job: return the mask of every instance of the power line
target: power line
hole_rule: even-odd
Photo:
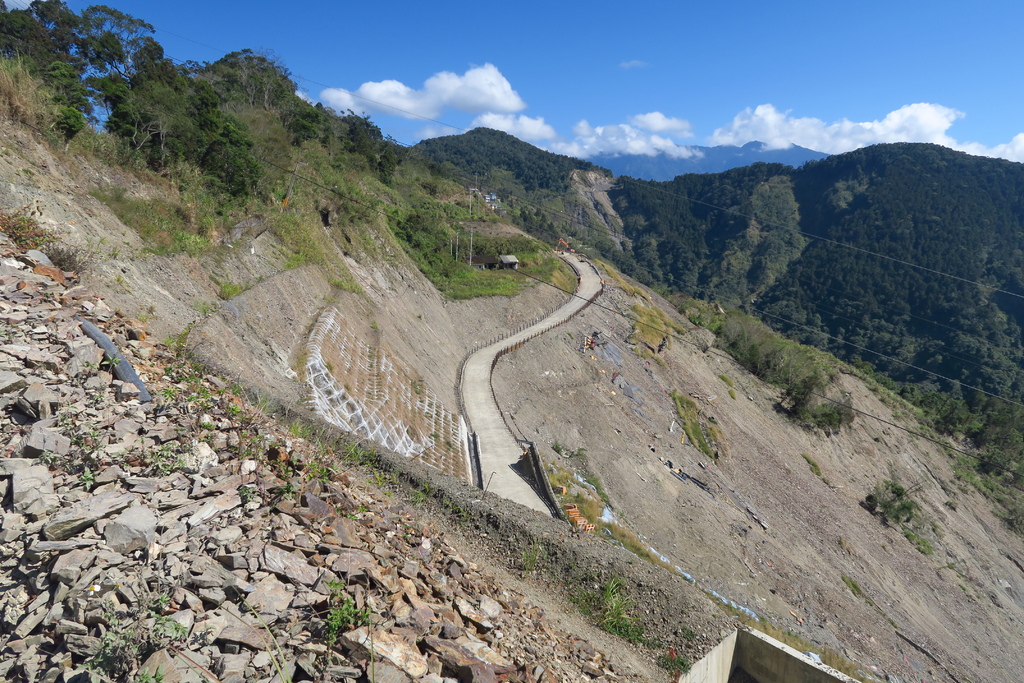
[[[923,317],[910,312],[902,311],[895,311],[897,315],[910,317],[935,326],[940,327],[955,333],[971,337],[980,341],[986,344],[991,344],[991,341],[977,334]],[[818,287],[849,297],[851,301],[855,301],[860,303],[864,303],[863,299],[851,297],[849,291],[834,288],[826,285],[802,278],[794,277],[795,280],[811,287]],[[829,309],[821,307],[820,305],[813,302],[806,302],[811,305],[828,311]],[[843,317],[834,312],[832,313],[838,317]],[[858,321],[849,320],[859,325]],[[949,347],[944,342],[942,346]],[[971,362],[964,359],[960,358],[966,362]],[[889,307],[891,311],[893,307]]]
[[[969,385],[950,377],[926,369],[921,367],[829,334],[823,331],[795,322],[774,314],[751,307],[755,312],[822,335],[835,341],[858,349],[931,376],[953,383],[964,388],[970,389],[1014,405],[1024,408],[1024,403],[1013,400],[980,387]],[[388,214],[378,208],[360,201],[333,188],[328,187],[310,178],[293,173],[294,177],[331,192],[342,198],[371,210],[387,218]],[[288,169],[262,158],[259,160],[284,172],[290,172]],[[963,359],[959,359],[986,369],[991,369],[986,366]],[[572,218],[566,214],[562,213],[568,219]],[[467,183],[469,178],[463,178]]]
[[[289,72],[289,78],[325,88],[340,90],[350,96],[358,99],[393,111],[401,114],[441,125],[463,133],[468,130],[460,127],[382,102],[364,96],[349,90],[329,85]],[[224,56],[232,53],[219,48],[209,45],[153,25],[154,29],[161,32],[212,50]],[[181,64],[186,64],[187,62],[171,57],[166,57]],[[260,55],[255,50],[253,54]]]
[[[847,321],[859,326],[861,322],[842,315],[834,310],[814,302],[806,302],[806,304],[816,309],[827,312],[833,317],[838,319]],[[963,362],[977,367],[983,369],[993,370],[996,368],[991,368],[974,360],[959,356],[947,350],[945,354]],[[946,349],[948,345],[938,340],[934,340]],[[822,332],[808,325],[807,329],[811,329],[815,332]]]
[[[810,233],[782,224],[765,220],[760,220],[763,225],[787,229],[806,237],[869,255],[947,278],[1020,299],[1024,299],[1024,294],[1013,292],[924,266],[908,261],[869,250],[848,243],[830,239]],[[754,216],[735,209],[731,209],[693,198],[677,192],[671,192],[653,184],[645,186],[654,191],[681,199],[696,204],[704,206],[748,220],[755,220]],[[620,180],[628,180],[639,183],[644,182],[625,176],[619,176]]]
[[[918,432],[866,411],[855,408],[851,404],[844,403],[812,390],[811,395],[887,425],[913,436],[921,438],[947,449],[981,462],[1001,471],[1016,476],[1017,472],[992,461],[991,457],[987,457],[979,455],[942,441],[926,434]],[[728,354],[716,351],[706,350],[701,346],[670,331],[665,330],[639,320],[634,320],[614,308],[604,305],[595,300],[589,306],[599,308],[630,321],[634,325],[647,327],[667,336],[696,348],[704,353],[712,353],[717,356],[736,363],[735,358]],[[585,298],[572,291],[566,290],[542,279],[517,269],[518,274],[556,289],[572,297],[583,299]]]
[[[1024,295],[1016,293],[900,259],[835,240],[794,229],[799,235],[870,255],[933,274],[941,276],[1013,297],[1024,299]],[[436,123],[463,132],[467,130],[457,126],[365,97],[351,91],[338,88],[348,95],[379,106],[426,121]],[[885,420],[879,417],[837,402],[823,395],[810,392],[822,399],[836,403],[869,417],[973,458],[982,459],[975,455],[940,442],[926,435],[920,434]],[[653,190],[749,220],[754,220],[753,216],[677,193],[671,193],[655,185],[647,185]],[[374,211],[388,218],[388,213],[307,177],[294,174],[295,177],[332,193],[346,200]],[[825,334],[831,338],[934,376],[965,386],[957,380],[940,375],[835,337]],[[230,53],[224,50],[155,26],[154,29],[218,52],[224,56]],[[969,387],[988,395],[1022,407],[1024,405],[976,387]],[[334,87],[292,73],[294,79],[303,81],[326,88]],[[570,222],[575,219],[562,211],[557,211],[538,205],[534,205],[541,210],[561,215]],[[757,311],[764,314],[816,332],[820,331],[762,311]],[[260,162],[287,172],[287,169],[260,157]],[[614,314],[627,317],[620,312],[594,302],[593,304]],[[769,221],[760,221],[765,225],[790,229],[790,227]],[[565,292],[561,288],[524,273],[521,274]],[[669,332],[669,336],[699,348],[699,346]],[[188,62],[167,56],[170,60],[183,65]],[[620,179],[639,181],[628,176],[619,176]],[[637,325],[647,325],[637,320],[632,322]],[[520,199],[524,204],[533,204],[529,201]],[[392,142],[408,147],[397,141],[392,138]],[[572,292],[567,292],[572,296],[579,296]]]
[[[803,236],[891,261],[896,263],[1010,296],[1024,299],[1024,295],[1016,293],[873,251],[799,230],[793,230]],[[839,338],[815,329],[757,309],[752,309],[759,313],[824,335],[829,338],[908,367],[1022,407],[1024,404],[1006,398],[981,388],[963,384],[959,381]],[[647,184],[650,189],[696,204],[701,205],[748,220],[754,220],[754,216],[675,192],[668,192],[657,185]],[[465,132],[462,128],[378,101],[370,99],[353,92],[342,89],[347,94],[370,103],[390,109],[396,112]],[[388,214],[384,211],[320,183],[310,178],[293,173],[294,177],[333,193],[343,199],[371,210],[387,218]],[[230,52],[155,26],[154,29],[226,55]],[[574,218],[565,212],[551,209],[517,197],[520,202],[562,217],[568,222],[573,222]],[[333,87],[292,73],[293,78],[326,88]],[[261,162],[285,172],[289,170],[260,157]],[[789,229],[793,228],[771,221],[760,221],[765,225]],[[985,368],[986,366],[953,355],[960,360]],[[631,180],[641,182],[627,176],[619,176],[620,180]],[[167,58],[180,64],[188,63],[172,57]],[[396,144],[408,146],[393,139]]]
[[[965,384],[953,378],[923,368],[871,349],[826,333],[806,325],[801,324],[774,314],[751,307],[752,310],[758,313],[825,336],[840,343],[845,344],[915,370],[953,383],[959,386],[977,391],[984,394],[1024,408],[1024,403],[1019,402],[988,391],[980,387]]]

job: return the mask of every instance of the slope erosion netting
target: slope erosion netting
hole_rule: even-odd
[[[306,380],[312,394],[311,403],[318,414],[337,426],[410,458],[417,459],[443,472],[469,481],[469,469],[463,447],[466,431],[462,418],[444,407],[435,394],[397,359],[388,357],[383,346],[371,346],[356,337],[347,327],[344,317],[332,307],[322,313],[307,343]]]

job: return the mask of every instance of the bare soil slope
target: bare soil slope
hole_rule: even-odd
[[[882,419],[857,416],[853,425],[833,437],[797,426],[779,410],[779,391],[751,377],[720,351],[677,340],[655,361],[643,361],[626,341],[632,325],[618,312],[643,301],[610,286],[608,296],[575,321],[497,363],[495,383],[499,400],[526,438],[547,446],[546,456],[599,475],[615,513],[645,535],[655,549],[706,588],[715,591],[779,625],[843,653],[860,664],[911,679],[1015,681],[1024,667],[1019,648],[1024,611],[1021,539],[1009,533],[981,495],[957,479],[950,460],[938,447],[886,423],[914,424],[897,415],[855,377],[843,375],[838,381],[856,409]],[[922,554],[898,529],[886,526],[858,504],[877,482],[895,475],[904,483],[920,487],[914,496],[922,507],[934,553]],[[675,407],[666,391],[718,398],[698,401],[704,421],[721,429],[723,455],[716,464],[690,444],[683,445]],[[661,458],[711,486],[714,495],[673,476]],[[559,457],[549,446],[557,442],[567,451],[586,449],[586,465]],[[580,340],[597,330],[608,344],[581,353]],[[819,464],[823,476],[815,475],[803,453]],[[753,520],[747,505],[767,522],[767,530]],[[735,383],[733,399],[723,375]],[[863,593],[856,596],[844,576]]]
[[[1024,612],[1024,545],[1006,531],[983,498],[955,478],[949,458],[936,447],[876,420],[858,417],[852,427],[830,437],[794,426],[778,409],[778,391],[755,380],[722,356],[676,340],[649,368],[625,343],[632,324],[620,314],[637,301],[616,288],[575,321],[534,341],[499,362],[494,382],[499,400],[520,431],[555,459],[551,443],[586,449],[589,468],[603,480],[615,514],[641,532],[657,550],[707,588],[811,640],[841,650],[863,666],[911,680],[1016,681],[1024,665],[1021,643]],[[286,270],[271,233],[248,233],[233,246],[199,260],[187,256],[161,257],[144,254],[139,239],[85,192],[113,182],[142,197],[166,191],[79,159],[60,159],[19,130],[2,128],[0,207],[37,206],[43,223],[98,254],[84,281],[128,317],[145,316],[158,336],[177,334],[188,326],[201,354],[232,375],[296,406],[305,393],[298,374],[306,332],[324,305],[332,304],[371,330],[422,374],[430,388],[454,407],[454,380],[459,361],[470,346],[536,317],[563,296],[552,288],[536,286],[517,298],[446,302],[399,251],[382,260],[359,260],[339,254],[365,293],[339,292],[315,266]],[[548,566],[555,575],[627,576],[640,613],[665,643],[680,643],[694,657],[718,641],[729,621],[682,578],[635,561],[597,538],[570,539],[557,524],[492,496],[456,487],[451,494],[473,518],[466,539],[513,567],[538,538],[551,549]],[[906,484],[921,484],[916,496],[934,527],[933,555],[922,554],[896,529],[886,527],[857,504],[874,485],[895,471]],[[719,398],[701,404],[705,421],[715,417],[728,453],[709,471],[697,466],[709,459],[681,440],[669,391]],[[852,376],[839,380],[856,408],[898,424],[903,421]],[[218,300],[214,272],[254,286],[226,303]],[[710,484],[715,496],[672,476],[659,457]],[[596,329],[612,342],[599,352],[580,353],[580,339]],[[767,520],[767,531],[750,519],[746,504]],[[450,480],[425,474],[434,487],[452,488]],[[815,476],[801,453],[819,463],[823,477]],[[722,373],[735,382],[736,399],[730,398]],[[691,625],[697,638],[685,644],[681,634]],[[863,592],[855,596],[844,577]]]

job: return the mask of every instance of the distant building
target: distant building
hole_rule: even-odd
[[[506,269],[518,270],[519,264],[518,258],[514,255],[502,255],[497,258],[478,256],[474,256],[471,261],[472,267],[479,270]]]
[[[470,263],[472,267],[478,270],[485,270],[498,269],[501,265],[500,259],[491,257],[473,256]]]

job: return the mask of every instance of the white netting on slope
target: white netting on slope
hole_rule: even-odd
[[[389,358],[381,347],[371,347],[348,331],[343,318],[336,309],[328,309],[321,315],[307,342],[306,380],[311,390],[311,404],[318,413],[334,424],[359,436],[368,439],[408,457],[417,458],[441,470],[464,479],[470,476],[464,447],[466,431],[462,418],[444,407],[435,395],[397,361]]]

